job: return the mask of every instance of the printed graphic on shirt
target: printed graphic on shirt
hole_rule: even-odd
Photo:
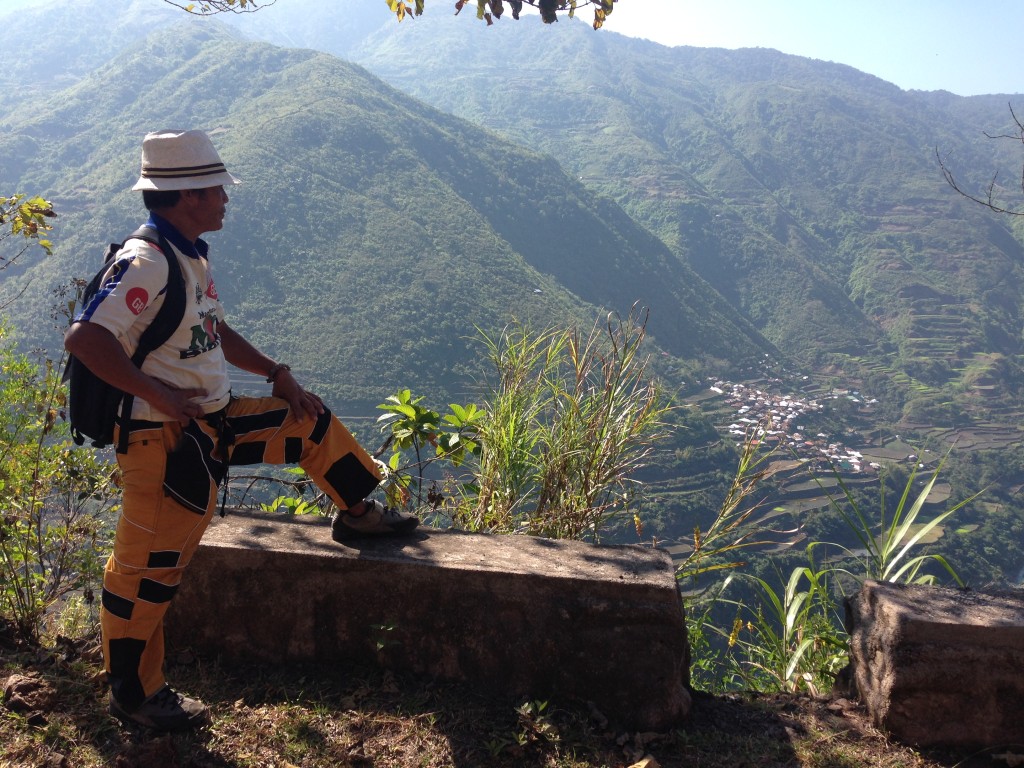
[[[128,308],[134,315],[138,315],[145,309],[148,304],[149,300],[148,292],[142,287],[134,287],[127,291],[125,297],[125,301]]]
[[[219,321],[215,311],[211,310],[207,312],[200,312],[201,324],[191,326],[192,337],[189,348],[181,352],[181,359],[192,358],[210,351],[218,347],[221,341],[217,330]]]
[[[219,300],[219,298],[212,276],[209,280],[206,295],[211,299],[215,300]]]

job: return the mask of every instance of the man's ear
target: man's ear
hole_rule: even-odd
[[[180,190],[180,200],[188,207],[192,207],[197,203],[201,201],[202,197],[199,193],[201,190]]]

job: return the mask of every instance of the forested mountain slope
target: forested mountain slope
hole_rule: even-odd
[[[760,357],[770,346],[694,273],[678,264],[667,247],[613,204],[567,176],[553,160],[414,101],[355,66],[309,50],[289,50],[239,39],[217,22],[180,24],[153,34],[67,88],[15,104],[0,120],[0,189],[28,189],[51,198],[59,212],[56,256],[23,273],[8,272],[2,288],[8,297],[32,280],[16,311],[30,342],[51,346],[57,337],[46,320],[50,288],[69,275],[88,275],[103,244],[132,230],[142,214],[139,194],[128,191],[137,175],[140,140],[147,130],[195,125],[211,131],[228,166],[245,182],[233,190],[225,232],[212,234],[217,280],[234,324],[274,354],[310,371],[326,394],[375,403],[402,385],[437,395],[465,391],[480,371],[480,350],[466,342],[478,328],[493,332],[515,317],[543,325],[555,322],[593,323],[607,309],[626,314],[635,302],[651,309],[649,330],[670,361],[708,358],[735,361]],[[69,37],[63,44],[70,49],[83,41]]]
[[[981,138],[981,131],[1002,132],[1010,121],[1005,99],[981,101],[906,92],[848,67],[758,50],[671,49],[570,23],[557,30],[527,24],[480,34],[480,30],[437,17],[404,25],[401,34],[379,31],[351,56],[408,92],[554,155],[589,184],[611,195],[744,312],[771,340],[790,353],[828,359],[827,353],[897,352],[898,366],[933,385],[955,378],[979,356],[996,353],[1014,360],[1021,354],[1021,248],[1006,222],[961,199],[944,182],[934,153],[937,147],[975,182],[1001,167],[1012,185],[1014,157],[998,158],[999,148]],[[427,57],[426,50],[438,46],[458,52],[450,62]]]
[[[965,99],[951,95],[909,92],[844,66],[759,50],[671,49],[569,21],[547,27],[531,19],[488,26],[434,12],[398,25],[389,17],[359,45],[348,34],[332,39],[328,31],[373,14],[374,3],[353,3],[337,9],[311,0],[293,0],[289,40],[314,44],[358,61],[405,91],[552,155],[589,186],[608,194],[672,248],[680,262],[693,267],[783,350],[811,362],[837,362],[856,371],[882,363],[931,385],[970,381],[980,375],[994,375],[1006,389],[1015,390],[1019,379],[1021,246],[1007,222],[961,199],[944,182],[936,158],[936,148],[962,172],[966,183],[984,184],[998,168],[1011,184],[1019,173],[1012,147],[984,140],[982,132],[1002,133],[1011,123],[1006,98]],[[274,35],[270,12],[257,32]],[[306,31],[315,18],[317,33]]]
[[[591,28],[577,19],[546,26],[533,17],[486,26],[465,13],[456,18],[437,9],[399,24],[377,1],[284,0],[257,13],[225,17],[243,34],[326,51],[358,61],[403,90],[554,158],[584,185],[616,200],[627,213],[665,243],[673,254],[663,268],[705,298],[687,297],[682,309],[708,301],[723,313],[722,297],[747,320],[729,319],[748,337],[753,326],[789,356],[862,376],[880,370],[885,378],[969,389],[977,381],[994,382],[1002,394],[1015,398],[1021,376],[1021,264],[1024,254],[1011,223],[965,201],[944,183],[934,154],[938,148],[973,188],[982,188],[997,169],[1011,185],[1019,174],[1013,145],[985,140],[981,132],[1002,133],[1012,124],[1005,97],[962,98],[942,93],[908,92],[848,67],[760,50],[674,49]],[[80,75],[86,64],[109,58],[111,46],[176,16],[146,0],[104,4],[118,34],[96,37],[100,19],[87,1],[46,10],[46,22],[66,36],[60,57],[46,52],[48,37],[32,36],[13,24],[0,30],[0,64],[24,67],[22,52],[45,62],[52,77],[35,79],[22,95]],[[524,217],[508,218],[502,237],[526,233],[557,211],[558,196],[540,194]],[[729,352],[709,325],[698,330],[709,339],[696,356],[722,364]],[[486,155],[486,138],[459,149],[474,159]],[[580,270],[579,262],[565,264],[565,274]],[[474,206],[483,199],[479,188],[471,191]]]

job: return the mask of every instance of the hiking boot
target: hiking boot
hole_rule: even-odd
[[[124,724],[144,727],[162,731],[177,732],[197,728],[209,722],[209,715],[207,707],[199,701],[175,692],[169,685],[165,686],[148,698],[136,709],[130,712],[122,707],[112,694],[109,709],[110,713]]]
[[[419,520],[416,516],[393,509],[384,505],[380,501],[366,499],[364,503],[366,510],[362,515],[354,516],[345,511],[338,512],[332,520],[332,540],[342,542],[360,538],[387,535],[397,535],[409,533],[418,526]]]

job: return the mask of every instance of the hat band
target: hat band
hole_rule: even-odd
[[[141,174],[143,178],[157,178],[168,179],[194,177],[212,175],[226,173],[226,168],[223,163],[215,163],[206,165],[187,167],[164,168],[150,167],[143,167]]]

